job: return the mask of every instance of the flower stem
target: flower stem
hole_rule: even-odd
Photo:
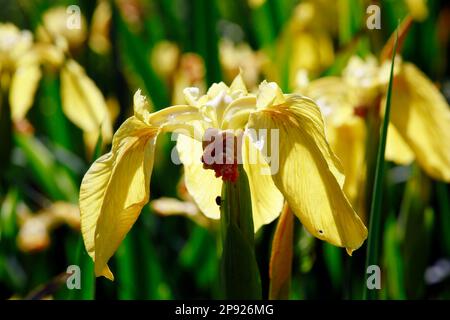
[[[254,231],[252,215],[251,198],[248,179],[242,165],[238,165],[239,175],[236,182],[224,181],[222,189],[222,193],[220,206],[221,212],[221,230],[223,250],[221,260],[221,278],[224,291],[224,295],[226,299],[261,299],[261,283],[259,271],[255,256],[254,243]]]

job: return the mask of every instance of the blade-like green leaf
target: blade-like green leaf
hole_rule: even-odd
[[[258,266],[256,260],[254,248],[254,232],[251,203],[250,191],[248,183],[248,179],[242,165],[239,165],[239,177],[236,183],[226,181],[223,183],[220,210],[221,208],[221,224],[223,248],[221,263],[221,270],[225,296],[228,299],[261,299],[262,295],[261,288],[261,283]]]
[[[366,262],[366,271],[369,265],[380,265],[379,256],[379,250],[381,234],[381,210],[384,174],[385,168],[385,154],[387,135],[389,120],[391,103],[391,99],[393,80],[393,71],[397,44],[396,40],[394,47],[392,58],[388,88],[387,92],[386,103],[377,157],[373,194],[371,205],[367,251]],[[370,290],[364,281],[364,298],[372,300],[376,298],[376,290]]]

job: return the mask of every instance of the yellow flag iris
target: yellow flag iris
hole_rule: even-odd
[[[204,214],[211,218],[219,219],[220,211],[215,198],[221,194],[222,180],[216,178],[213,171],[204,169],[201,160],[203,151],[201,138],[210,127],[221,130],[243,130],[242,155],[243,165],[249,180],[255,229],[274,220],[280,214],[284,199],[310,233],[319,238],[352,251],[360,247],[367,236],[367,230],[353,209],[341,189],[344,179],[341,166],[325,139],[324,126],[320,110],[311,99],[298,95],[284,95],[275,83],[262,82],[256,94],[249,93],[240,75],[234,79],[230,87],[222,83],[212,85],[206,94],[201,96],[197,88],[188,88],[184,91],[187,105],[172,106],[151,114],[147,101],[138,91],[134,98],[135,115],[125,121],[114,135],[111,151],[98,159],[91,167],[83,179],[80,191],[81,228],[87,250],[95,262],[95,275],[114,279],[107,263],[136,220],[142,208],[149,200],[149,189],[156,139],[160,132],[180,132],[177,147],[180,159],[184,166],[186,188]],[[279,134],[279,168],[272,175],[261,173],[266,169],[270,171],[268,163],[260,156],[257,161],[251,161],[250,157],[261,150],[261,143],[247,133],[253,129],[277,130]]]
[[[0,23],[0,77],[1,89],[9,92],[9,100],[12,120],[16,122],[24,119],[33,104],[35,93],[42,75],[41,65],[51,66],[60,70],[61,82],[61,96],[63,111],[68,118],[84,131],[85,140],[89,150],[93,150],[100,132],[105,143],[111,141],[113,131],[112,126],[113,118],[109,111],[103,95],[100,90],[88,76],[82,66],[72,59],[65,59],[65,38],[58,37],[56,42],[63,45],[55,45],[51,42],[47,43],[41,42],[35,44],[31,32],[19,30],[15,25],[9,23],[5,24]]]
[[[11,115],[13,120],[18,120],[23,118],[33,103],[34,95],[41,77],[41,72],[39,64],[39,57],[33,45],[33,37],[30,31],[22,31],[12,24],[8,23],[4,24],[0,22],[0,76],[1,86],[4,90],[9,89],[9,101],[11,108]]]
[[[433,178],[450,182],[450,111],[446,100],[433,83],[413,64],[395,59],[394,82],[391,101],[391,114],[387,140],[386,158],[400,165],[409,164],[415,159],[425,172]],[[349,62],[341,77],[326,77],[313,81],[300,91],[315,99],[325,116],[327,134],[333,150],[342,161],[347,178],[344,189],[350,198],[355,197],[358,190],[361,174],[364,170],[364,159],[363,155],[366,134],[366,129],[363,118],[370,108],[379,108],[382,116],[388,80],[389,60],[380,66],[374,57],[369,57],[364,60],[354,56]]]

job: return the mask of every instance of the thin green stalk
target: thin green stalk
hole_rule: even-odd
[[[257,40],[259,48],[270,48],[275,41],[276,37],[276,32],[274,22],[273,12],[271,10],[268,3],[265,3],[260,6],[256,8],[251,11],[251,20],[253,24],[253,31]]]
[[[397,46],[398,34],[394,46],[392,58],[386,102],[385,111],[380,140],[377,157],[374,186],[374,191],[371,204],[369,230],[367,254],[366,259],[366,271],[369,265],[379,265],[379,255],[381,215],[382,190],[383,184],[385,165],[385,154],[387,133],[390,115],[391,99],[394,63]],[[364,282],[364,299],[367,299],[371,300],[376,299],[376,291],[368,289],[366,282]]]
[[[80,266],[82,277],[81,290],[72,290],[69,295],[69,300],[91,300],[95,299],[96,284],[95,280],[94,271],[94,264],[90,256],[87,254],[81,234],[80,234],[77,241],[76,248],[76,253],[75,257],[76,261],[76,264]],[[102,142],[103,140],[101,131],[100,131],[95,147],[92,157],[92,161],[94,161],[101,156],[102,152]],[[68,250],[70,250],[71,244],[69,241],[67,245]]]
[[[218,49],[218,36],[216,31],[216,27],[218,19],[217,5],[216,1],[204,0],[195,0],[191,2],[191,7],[193,20],[191,32],[193,50],[200,55],[204,59],[206,74],[206,80],[209,85],[215,82],[219,82],[221,79],[221,74]]]
[[[86,251],[84,245],[83,241],[80,235],[77,241],[76,247],[76,251],[75,262],[80,268],[81,272],[81,290],[74,290],[76,289],[70,291],[68,297],[69,300],[91,300],[95,299],[95,283],[94,268],[94,264],[91,258]],[[69,251],[72,243],[68,241],[66,247]]]
[[[227,181],[223,182],[221,201],[220,207],[221,211],[221,225],[223,249],[221,260],[221,273],[225,298],[228,299],[261,299],[262,295],[261,290],[261,283],[259,271],[255,256],[254,243],[254,229],[253,224],[250,192],[247,175],[240,164],[238,181],[234,183]]]
[[[439,215],[441,230],[441,239],[443,246],[444,251],[448,257],[450,255],[450,237],[447,235],[450,234],[450,205],[448,195],[448,189],[447,184],[441,182],[437,182],[436,185],[437,195],[439,207]]]

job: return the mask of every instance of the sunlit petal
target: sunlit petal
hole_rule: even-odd
[[[76,61],[69,60],[61,71],[61,94],[63,110],[68,118],[85,132],[98,131],[101,126],[111,126],[108,115],[108,111],[104,97],[93,81],[88,77],[82,67]]]
[[[260,84],[258,92],[256,105],[257,109],[263,109],[271,105],[284,103],[285,99],[281,90],[277,84],[273,82],[268,82],[264,81]]]
[[[367,236],[367,230],[345,196],[333,172],[334,156],[329,148],[325,139],[323,124],[319,109],[312,100],[299,97],[290,97],[285,104],[269,108],[252,114],[250,118],[249,128],[256,128],[279,129],[279,171],[273,175],[275,184],[284,196],[290,207],[310,233],[318,238],[329,242],[335,245],[347,248],[349,253],[360,247]]]
[[[185,135],[179,135],[177,141],[177,148],[180,159],[184,166],[185,180],[185,184],[188,191],[203,213],[208,217],[214,219],[219,219],[220,215],[220,208],[216,202],[216,198],[221,195],[222,181],[220,178],[216,178],[213,170],[208,170],[204,169],[201,160],[203,152],[202,143]]]
[[[9,96],[11,108],[11,115],[13,120],[18,120],[23,119],[33,103],[35,93],[42,73],[38,64],[27,64],[18,67],[13,76],[10,89],[10,96]]]
[[[253,219],[255,231],[259,229],[262,225],[270,223],[280,214],[283,204],[283,196],[274,183],[270,174],[270,169],[268,164],[262,157],[260,152],[253,144],[248,136],[244,135],[242,146],[242,157],[244,168],[247,174],[251,195]]]
[[[95,272],[97,276],[102,275],[110,279],[114,278],[108,267],[107,262],[117,249],[119,245],[136,220],[143,206],[148,202],[150,177],[153,164],[154,150],[154,144],[158,130],[147,125],[134,116],[125,121],[115,134],[111,151],[98,159],[90,168],[84,177],[80,189],[80,195],[81,227],[84,241],[88,252],[95,262]]]
[[[386,149],[385,156],[387,160],[392,161],[400,165],[409,165],[414,159],[414,154],[413,152],[398,132],[395,126],[389,123],[388,131]]]
[[[363,119],[358,117],[353,117],[337,126],[328,128],[328,133],[327,137],[333,151],[341,161],[344,170],[345,178],[345,182],[343,188],[346,195],[352,202],[354,204],[358,195],[360,192],[361,180],[364,176],[365,168],[365,154],[366,132],[365,124]]]
[[[419,69],[413,65],[408,63],[404,63],[402,69],[395,82],[392,95],[392,100],[391,121],[400,135],[414,153],[419,164],[431,177],[449,182],[450,180],[450,109],[443,96],[433,84]]]

